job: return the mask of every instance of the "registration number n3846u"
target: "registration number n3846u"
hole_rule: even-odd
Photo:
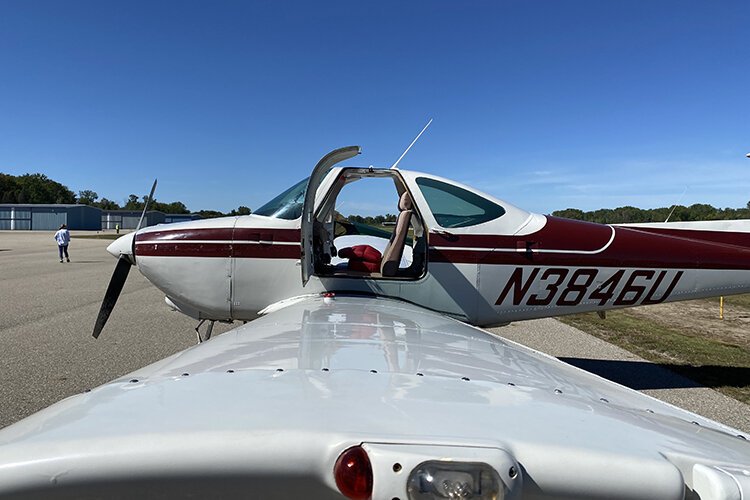
[[[505,303],[507,299],[512,300],[512,305],[545,306],[576,306],[585,301],[600,306],[610,304],[616,306],[625,306],[655,304],[664,302],[674,290],[685,271],[640,269],[630,270],[623,269],[615,270],[610,276],[609,269],[604,272],[609,276],[603,280],[596,280],[601,270],[594,268],[572,270],[568,268],[528,268],[518,267],[512,273],[496,301],[496,306]],[[524,269],[529,273],[524,277]]]

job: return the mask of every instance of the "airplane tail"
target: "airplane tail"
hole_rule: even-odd
[[[675,222],[622,224],[618,225],[646,232],[696,240],[750,248],[750,219],[736,220],[694,221]]]

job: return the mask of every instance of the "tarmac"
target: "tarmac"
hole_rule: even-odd
[[[100,338],[93,339],[91,331],[116,262],[104,249],[113,240],[76,238],[82,233],[73,232],[69,249],[71,263],[59,263],[53,232],[0,231],[0,355],[4,359],[0,366],[0,427],[4,427],[64,398],[102,384],[195,344],[196,321],[168,308],[164,301],[164,295],[133,268],[117,304]],[[642,359],[553,319],[518,322],[491,332],[560,358],[569,363],[745,432],[750,432],[750,407]],[[213,335],[227,331],[234,326],[217,324]]]

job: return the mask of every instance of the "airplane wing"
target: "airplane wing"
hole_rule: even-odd
[[[373,297],[316,295],[298,299],[250,323],[83,394],[71,397],[0,431],[0,498],[230,498],[341,498],[340,490],[352,498],[681,498],[692,491],[702,499],[735,498],[750,494],[750,444],[743,433],[611,382],[484,331],[405,302]]]

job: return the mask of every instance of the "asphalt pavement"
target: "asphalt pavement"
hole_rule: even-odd
[[[8,425],[59,400],[107,382],[195,344],[195,321],[168,308],[164,302],[164,295],[147,281],[136,269],[132,268],[121,296],[100,338],[95,340],[90,334],[116,261],[105,249],[112,240],[82,239],[74,232],[69,250],[72,263],[59,263],[53,232],[0,231],[0,355],[4,361],[0,365],[0,427]],[[515,323],[492,332],[563,359],[571,364],[614,380],[668,402],[750,433],[750,407],[638,358],[627,352],[552,319]],[[233,326],[217,324],[213,334],[220,334]]]
[[[92,338],[93,325],[117,260],[104,250],[111,240],[81,239],[73,233],[69,250],[71,262],[60,264],[52,232],[0,231],[0,355],[4,361],[0,364],[0,427],[10,424],[63,398],[102,384],[195,344],[196,321],[168,308],[164,301],[164,294],[149,283],[136,269],[132,268],[118,302],[99,339]],[[230,326],[217,324],[214,334],[227,330]]]

